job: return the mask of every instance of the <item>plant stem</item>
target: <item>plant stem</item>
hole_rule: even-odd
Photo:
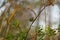
[[[25,40],[26,40],[29,32],[32,26],[32,25],[39,16],[43,10],[44,10],[46,6],[41,10],[40,10],[38,14],[34,20],[33,21],[28,30],[26,34]]]

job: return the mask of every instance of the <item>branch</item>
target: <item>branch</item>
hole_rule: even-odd
[[[44,8],[41,10],[39,12],[35,19],[34,19],[27,32],[25,39],[26,40],[29,32],[32,26],[32,25],[39,16],[41,13],[46,7],[45,5]]]
[[[11,14],[9,18],[8,19],[8,24],[9,24],[15,14],[17,10],[14,10]]]
[[[2,14],[1,18],[2,16],[1,20],[2,18],[2,20],[0,28],[0,32],[1,32],[3,27],[3,23],[6,18],[6,15],[10,8],[9,6],[8,8],[6,8]]]

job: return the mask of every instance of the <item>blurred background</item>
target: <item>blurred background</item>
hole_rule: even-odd
[[[0,0],[0,40],[60,40],[60,0]]]

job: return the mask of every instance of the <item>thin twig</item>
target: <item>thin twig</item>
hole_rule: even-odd
[[[8,19],[8,25],[14,16],[17,10],[15,8],[14,11],[13,11]]]
[[[40,10],[38,14],[34,20],[33,21],[28,30],[26,34],[25,40],[26,40],[29,32],[32,26],[32,25],[39,16],[41,13],[46,7],[46,6],[41,10]]]
[[[6,37],[9,31],[10,27],[10,23],[13,17],[15,13],[15,9],[12,14],[14,14],[12,15],[11,15],[7,21],[7,28],[5,36]]]
[[[7,13],[10,7],[9,7],[7,8],[6,8],[2,14],[4,14],[1,16],[3,16],[1,25],[0,29],[0,33],[3,27],[3,23],[6,18]]]

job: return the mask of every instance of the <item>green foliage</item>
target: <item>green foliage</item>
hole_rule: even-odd
[[[12,31],[8,33],[10,34],[6,35],[8,36],[4,38],[7,40],[24,40],[26,35],[27,29],[20,30],[22,29],[17,30],[17,27],[14,31],[17,32],[18,31],[18,33],[15,33]],[[16,29],[17,31],[15,31]]]
[[[51,36],[55,35],[56,33],[55,32],[57,31],[54,30],[49,26],[47,27],[45,33],[46,31],[46,35]]]
[[[43,40],[43,36],[46,34],[43,32],[43,30],[40,26],[38,29],[38,38],[39,40]]]
[[[14,19],[12,23],[13,28],[14,27],[18,27],[19,25],[19,21],[16,19]]]
[[[41,28],[41,26],[38,28],[38,38],[39,40],[43,40],[43,38],[46,34],[49,38],[50,36],[55,36],[57,34],[55,33],[56,31],[49,26],[47,27],[45,31],[43,31],[43,28]],[[43,26],[42,27],[43,27]]]
[[[60,32],[60,23],[58,26],[58,32]]]
[[[9,40],[13,40],[14,39],[14,35],[11,33],[9,33],[7,37],[4,39]]]
[[[24,25],[25,23],[28,24],[28,23],[25,22],[23,23],[21,22],[21,25],[23,25],[24,26],[24,28],[21,26],[21,28],[19,27],[19,21],[17,19],[15,19],[12,21],[11,25],[8,26],[10,27],[9,33],[7,34],[7,37],[5,37],[6,40],[24,40],[26,36],[26,34],[28,30],[27,30],[27,27],[25,27],[25,25]],[[41,0],[37,2],[31,3],[27,1],[23,1],[20,4],[15,7],[16,4],[14,4],[15,2],[13,2],[14,0],[12,1],[12,0],[7,0],[8,2],[13,2],[13,4],[11,3],[13,7],[12,7],[14,9],[15,8],[16,9],[10,17],[8,21],[10,23],[10,21],[13,17],[17,9],[19,9],[20,8],[20,10],[22,10],[27,7],[27,8],[30,8],[33,9],[33,7],[39,7],[42,8],[44,3],[43,0]],[[45,35],[48,35],[49,38],[50,36],[54,36],[56,33],[55,33],[55,30],[52,29],[49,25],[46,29],[44,33],[43,28],[41,28],[41,26],[40,26],[35,30],[37,32],[38,40],[43,40],[43,38]],[[50,5],[53,4],[53,1],[51,0],[50,1],[48,0],[49,1],[47,5]],[[34,21],[34,18],[33,17],[30,19],[30,21]],[[58,26],[58,31],[60,32],[60,25]],[[2,22],[0,22],[0,26]],[[24,11],[22,11],[24,13]],[[2,18],[6,16],[4,16]],[[21,11],[19,12],[20,13]],[[42,27],[44,27],[42,26]],[[47,2],[46,2],[47,3]],[[17,3],[18,4],[18,3]],[[20,7],[21,7],[21,8]],[[8,13],[9,14],[9,13]],[[25,17],[25,16],[24,16]],[[1,20],[0,20],[1,21]],[[18,31],[18,32],[17,32]]]
[[[17,35],[19,40],[24,40],[24,39],[26,35],[26,31],[20,31]]]
[[[26,36],[27,28],[23,28],[25,29],[21,28],[23,29],[19,28],[19,21],[16,19],[14,19],[11,24],[11,27],[9,32],[6,38],[5,36],[5,39],[8,40],[24,40],[25,36]]]

